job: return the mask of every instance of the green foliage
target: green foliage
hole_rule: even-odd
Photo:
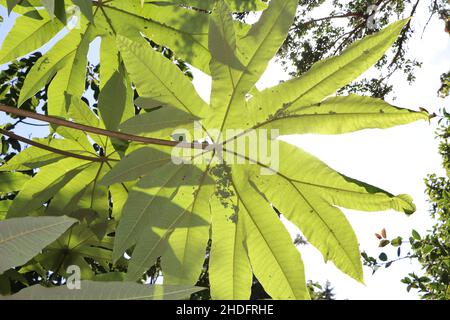
[[[233,19],[232,10],[260,10],[266,7],[263,1],[172,1],[142,2],[135,0],[113,0],[95,3],[92,19],[83,1],[75,1],[86,15],[79,18],[79,26],[65,33],[31,68],[21,89],[17,107],[23,105],[44,87],[48,86],[47,114],[59,117],[45,117],[52,125],[52,134],[43,139],[34,139],[33,145],[1,166],[5,179],[0,180],[14,196],[7,208],[6,221],[25,216],[69,216],[80,221],[17,272],[40,274],[46,286],[63,285],[69,265],[79,265],[83,280],[95,280],[98,274],[122,274],[127,281],[146,280],[149,270],[162,270],[164,285],[191,286],[181,294],[195,293],[193,287],[204,272],[205,257],[208,261],[209,284],[212,299],[249,299],[254,276],[270,297],[276,299],[309,299],[310,295],[300,255],[274,207],[301,230],[310,243],[341,270],[360,282],[363,278],[357,238],[339,207],[368,211],[395,210],[409,214],[416,210],[409,195],[395,195],[338,173],[311,155],[272,136],[260,136],[261,129],[277,130],[282,134],[338,134],[373,128],[387,128],[429,118],[428,113],[397,108],[378,99],[356,96],[330,97],[377,62],[396,40],[409,20],[401,20],[348,47],[342,54],[317,63],[305,75],[260,92],[255,85],[285,40],[296,14],[298,0],[272,0],[257,23],[250,26]],[[17,58],[39,48],[61,30],[67,18],[55,2],[45,1],[47,11],[39,10],[38,16],[23,14],[5,40],[0,55],[5,61]],[[68,294],[64,287],[48,289],[34,286],[21,291],[16,297],[34,297],[44,291],[47,297],[87,298],[113,291],[113,285],[85,282],[86,291]],[[97,37],[101,38],[99,80],[89,80],[98,99],[97,109],[80,100],[86,92],[87,56],[89,45]],[[197,93],[186,71],[175,61],[181,59],[212,77],[212,91],[209,106]],[[258,143],[270,144],[269,158],[279,160],[278,166],[258,158],[245,141],[259,135]],[[33,171],[38,172],[18,187],[7,182],[16,171]],[[122,290],[144,290],[143,295],[151,299],[154,289],[123,283]],[[20,14],[31,8],[19,3],[12,10]],[[174,129],[184,129],[181,143],[174,138]],[[120,294],[104,298],[128,298]],[[60,118],[72,121],[70,128]]]
[[[62,286],[53,288],[48,288],[36,285],[23,290],[19,293],[13,296],[0,299],[1,300],[95,300],[180,300],[188,297],[192,294],[202,289],[188,286],[176,286],[154,285],[149,286],[130,282],[113,282],[91,281],[82,281],[80,284],[80,289],[72,290]]]
[[[1,82],[0,93],[0,102],[9,105],[16,105],[18,101],[19,95],[29,71],[34,64],[42,55],[39,53],[35,53],[16,61],[14,61],[8,65],[6,69],[2,71],[0,80]],[[46,90],[44,89],[39,92],[32,98],[22,105],[22,108],[28,110],[35,110],[40,101],[46,99]],[[9,115],[12,117],[17,118],[13,115]],[[14,129],[13,127],[8,129]]]
[[[435,175],[430,175],[426,181],[427,191],[431,205],[431,216],[437,220],[431,231],[424,235],[413,234],[410,240],[414,255],[423,267],[424,272],[424,276],[411,275],[409,278],[408,288],[418,288],[424,299],[450,299],[450,293],[449,289],[450,283],[450,213],[449,200],[450,184],[448,175],[450,166],[448,135],[450,126],[448,115],[445,119],[445,124],[440,128],[439,137],[441,139],[440,148],[440,153],[443,159],[443,166],[447,173],[447,177],[438,177]]]
[[[0,262],[0,274],[11,268],[25,264],[45,247],[60,237],[70,226],[74,224],[76,220],[65,217],[25,217],[27,218],[11,219],[0,222],[0,254],[3,258]],[[16,248],[20,248],[19,252]]]
[[[308,287],[310,291],[310,295],[312,300],[335,300],[335,296],[334,289],[329,281],[326,282],[324,287],[318,283],[308,281]]]
[[[441,87],[439,90],[439,96],[443,98],[447,97],[450,93],[450,70],[449,72],[442,74],[441,79],[442,86]]]

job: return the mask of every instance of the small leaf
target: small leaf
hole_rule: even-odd
[[[98,108],[102,119],[105,125],[108,130],[117,130],[119,125],[123,122],[134,116],[134,109],[133,102],[134,94],[130,80],[121,61],[114,37],[103,37],[101,43],[100,51],[101,61],[104,63],[100,69],[100,92],[98,102]]]
[[[402,238],[400,237],[398,237],[392,240],[391,241],[392,246],[397,247],[399,247],[402,243]]]
[[[402,279],[401,282],[407,284],[411,283],[411,282],[410,278],[406,277]]]
[[[421,236],[420,235],[416,230],[412,230],[412,235],[415,240],[421,240]]]
[[[379,259],[382,261],[387,261],[388,259],[387,255],[385,253],[381,253],[379,256]]]
[[[388,240],[383,240],[379,243],[379,247],[385,247],[390,244],[390,241]]]
[[[47,109],[49,115],[60,116],[65,116],[65,115],[69,108],[73,97],[80,98],[83,93],[85,88],[87,64],[88,66],[87,56],[89,48],[89,44],[92,39],[92,33],[87,29],[80,40],[80,42],[77,47],[68,59],[65,66],[60,69],[48,88],[48,102]],[[80,39],[76,38],[76,42]]]
[[[12,201],[8,200],[4,200],[0,201],[0,221],[5,219],[8,209],[9,211],[10,204],[11,206]]]
[[[424,255],[429,254],[432,250],[433,252],[434,246],[429,244],[427,245],[425,245],[423,249],[423,251]]]

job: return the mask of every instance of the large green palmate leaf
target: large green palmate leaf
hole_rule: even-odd
[[[409,214],[415,211],[411,198],[405,195],[396,196],[373,186],[342,175],[302,150],[274,139],[280,134],[302,134],[306,133],[339,134],[374,128],[387,128],[429,118],[428,113],[397,108],[381,100],[353,95],[345,97],[328,97],[337,90],[353,80],[379,60],[396,39],[407,20],[400,21],[375,34],[352,45],[341,55],[319,63],[302,77],[259,92],[254,86],[283,42],[295,15],[297,1],[272,0],[258,22],[244,36],[238,32],[227,5],[219,0],[210,19],[209,51],[211,55],[210,68],[213,82],[210,108],[206,111],[192,112],[193,108],[204,109],[204,102],[192,97],[189,104],[180,102],[181,87],[183,98],[196,96],[189,85],[173,86],[170,80],[158,89],[149,88],[157,85],[143,67],[156,70],[151,49],[132,37],[118,37],[118,46],[131,79],[141,94],[140,104],[152,107],[158,90],[164,90],[164,105],[151,121],[153,111],[128,120],[121,128],[127,132],[171,140],[170,128],[185,128],[188,142],[208,140],[213,143],[204,150],[181,148],[171,152],[134,145],[127,156],[106,175],[102,183],[109,185],[142,177],[131,191],[118,226],[114,247],[114,259],[119,259],[127,249],[132,249],[128,277],[135,280],[160,258],[165,282],[172,284],[195,284],[202,270],[206,241],[210,238],[212,242],[209,258],[209,275],[212,297],[216,299],[249,299],[253,274],[271,297],[278,299],[308,299],[301,257],[273,207],[277,209],[300,229],[311,243],[321,251],[325,259],[358,281],[364,281],[357,239],[348,221],[338,207],[367,211],[380,211],[392,209]],[[191,218],[197,216],[210,225],[209,231],[191,219],[180,225],[174,213],[183,211],[183,207]],[[260,137],[256,144],[269,144],[267,157],[260,159],[251,144],[254,137]],[[167,126],[155,121],[162,118],[166,107],[181,110],[172,119],[167,115]],[[193,129],[185,125],[194,119],[200,118],[195,137],[189,136]],[[173,163],[173,153],[183,154],[184,164]],[[192,172],[192,180],[181,179],[185,170]],[[194,179],[201,171],[206,180]],[[278,130],[268,135],[260,135],[268,130]],[[200,205],[193,211],[192,199]]]
[[[72,290],[64,286],[49,288],[37,285],[24,289],[12,296],[0,297],[0,300],[92,300],[180,300],[188,298],[192,294],[201,290],[202,288],[187,286],[148,285],[144,285],[130,282],[113,282],[91,281],[80,281],[80,289]]]
[[[175,297],[185,298],[205,270],[205,258],[209,258],[209,276],[211,295],[214,299],[249,299],[254,275],[273,299],[308,299],[303,262],[277,212],[296,225],[312,245],[341,270],[358,281],[363,279],[357,239],[340,207],[365,211],[396,210],[410,215],[416,208],[407,195],[397,196],[339,173],[304,151],[275,139],[281,134],[339,134],[374,128],[388,128],[430,118],[427,113],[398,108],[378,99],[355,96],[333,96],[337,90],[351,82],[379,60],[396,39],[407,21],[402,20],[373,35],[355,43],[338,56],[318,63],[305,75],[260,92],[255,85],[282,44],[295,17],[298,0],[245,1],[165,0],[161,1],[115,0],[95,4],[90,16],[87,1],[64,1],[67,10],[74,2],[83,13],[76,28],[61,31],[72,11],[63,12],[49,1],[43,10],[35,10],[41,0],[8,7],[19,14],[14,31],[5,39],[0,55],[3,62],[22,56],[44,45],[60,31],[55,43],[32,68],[25,82],[20,99],[21,104],[48,84],[48,113],[83,125],[165,140],[167,146],[178,140],[195,144],[176,147],[130,143],[126,152],[117,151],[116,142],[105,136],[62,127],[53,127],[57,135],[34,141],[61,150],[62,154],[30,147],[0,167],[1,192],[19,192],[12,201],[1,201],[0,219],[5,211],[7,219],[31,215],[69,216],[81,221],[22,268],[22,272],[36,268],[66,276],[65,267],[75,264],[81,267],[83,281],[98,278],[85,259],[91,259],[106,270],[113,264],[127,267],[127,274],[118,278],[137,281],[156,263],[162,268],[164,285],[173,285]],[[57,288],[31,287],[12,297],[32,298],[36,296],[91,299],[103,294],[105,298],[153,298],[153,289],[134,294],[141,289],[122,283],[123,295],[110,295],[115,286],[84,282],[86,289],[76,293]],[[100,37],[100,93],[96,115],[79,99],[85,92],[87,53],[92,41]],[[174,51],[174,56],[212,76],[211,103],[205,102],[179,68],[151,46],[145,38]],[[234,20],[231,11],[264,10],[254,25],[245,25]],[[40,168],[34,177],[15,180],[23,170]],[[134,104],[144,109],[135,117]],[[134,88],[140,97],[134,101]],[[162,293],[157,297],[171,298]]]
[[[35,218],[29,217],[12,219],[0,222],[0,253],[1,257],[0,264],[0,274],[13,267],[19,266],[24,264],[31,259],[47,246],[54,241],[72,225],[77,221],[67,217],[39,217]]]
[[[93,259],[99,265],[107,270],[111,260],[112,246],[112,238],[108,237],[102,237],[101,230],[98,225],[84,221],[91,219],[92,221],[95,217],[94,215],[88,216],[89,212],[81,211],[84,217],[83,221],[66,232],[53,243],[44,249],[42,253],[34,258],[32,261],[41,266],[43,270],[53,270],[59,274],[66,277],[71,276],[66,271],[73,265],[80,267],[80,277],[84,280],[95,280],[95,273],[86,261],[86,259]],[[109,233],[112,229],[111,226],[106,226],[105,230]]]

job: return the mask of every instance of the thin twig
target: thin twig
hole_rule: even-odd
[[[108,160],[107,158],[103,157],[93,157],[77,154],[63,150],[51,147],[26,138],[18,135],[12,132],[0,128],[0,134],[7,136],[11,138],[19,141],[36,147],[42,149],[58,154],[69,157],[96,162],[104,162]]]
[[[31,126],[41,127],[48,126],[48,124],[37,124],[24,121],[21,121],[20,123]]]

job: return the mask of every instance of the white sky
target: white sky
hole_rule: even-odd
[[[423,180],[428,173],[446,174],[441,167],[441,159],[437,152],[438,142],[435,138],[436,122],[430,124],[422,122],[386,130],[368,130],[356,133],[337,136],[316,136],[308,135],[284,137],[286,141],[299,146],[315,155],[332,167],[342,173],[385,189],[395,194],[407,193],[413,196],[418,210],[411,218],[395,212],[368,213],[344,210],[355,230],[362,249],[376,257],[380,252],[374,233],[386,227],[388,236],[400,235],[408,239],[412,228],[423,234],[433,223],[429,217]],[[436,93],[440,86],[439,76],[450,67],[450,45],[449,36],[443,31],[444,27],[442,21],[433,18],[422,40],[420,36],[428,17],[426,3],[422,2],[417,15],[413,21],[413,26],[418,30],[410,44],[409,51],[419,60],[423,62],[423,67],[416,72],[417,80],[412,86],[398,79],[393,79],[394,87],[397,98],[394,103],[399,106],[417,110],[421,106],[432,112],[436,112],[441,108],[449,105],[449,99],[443,100],[438,98]],[[412,292],[408,294],[404,285],[400,281],[407,273],[418,270],[418,265],[411,265],[409,261],[398,262],[388,269],[379,270],[373,277],[370,269],[365,269],[365,287],[341,273],[331,264],[325,264],[319,252],[311,246],[303,246],[300,248],[305,264],[307,278],[322,282],[330,280],[339,299],[418,299],[417,293]],[[288,79],[288,75],[273,61],[258,85],[261,88],[275,85],[281,80]],[[210,79],[195,70],[195,86],[203,98],[208,99]],[[13,20],[7,18],[0,34],[0,41],[2,41]],[[36,133],[37,128],[21,128],[22,134]],[[298,232],[294,226],[288,225],[293,236]],[[1,123],[6,122],[6,117],[0,114]],[[4,9],[0,7],[0,14],[4,15]],[[396,257],[393,251],[390,257]]]

